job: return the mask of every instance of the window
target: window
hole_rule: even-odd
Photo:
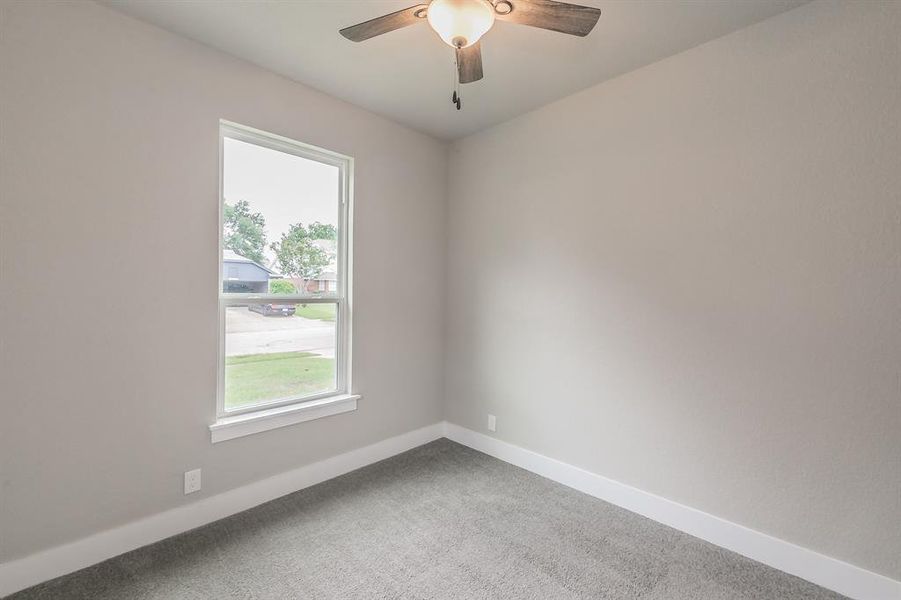
[[[348,250],[352,159],[277,136],[223,121],[220,126],[220,282],[219,286],[220,358],[216,425],[210,426],[215,441],[356,408],[356,397],[350,395],[349,342],[350,323]],[[272,421],[267,427],[259,423],[260,418]]]

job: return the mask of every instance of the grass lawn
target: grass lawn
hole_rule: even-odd
[[[335,322],[336,304],[317,304],[304,305],[300,304],[296,304],[296,315],[310,319],[317,319],[323,321]]]
[[[226,392],[225,405],[227,409],[239,408],[253,403],[306,395],[327,391],[335,388],[335,360],[306,352],[283,352],[277,353],[236,356],[226,357]]]

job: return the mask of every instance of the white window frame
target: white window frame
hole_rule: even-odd
[[[216,407],[216,422],[210,426],[212,441],[216,442],[312,419],[354,410],[359,396],[351,394],[351,266],[353,159],[354,158],[232,122],[221,120],[219,131],[220,161],[219,175],[220,179],[218,234],[219,245],[217,269],[219,317],[218,377]],[[337,167],[339,171],[337,262],[337,290],[313,296],[306,292],[295,294],[263,294],[223,293],[223,268],[224,138],[230,138]],[[228,306],[267,302],[318,304],[336,304],[336,389],[318,394],[288,398],[233,410],[225,410],[225,313]]]

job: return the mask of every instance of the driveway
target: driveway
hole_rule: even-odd
[[[309,319],[294,315],[286,317],[280,316],[265,316],[250,311],[245,307],[228,307],[226,311],[226,356],[298,351],[304,351],[330,358],[335,358],[335,323]]]

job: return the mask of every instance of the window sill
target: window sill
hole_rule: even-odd
[[[356,410],[360,395],[342,394],[310,401],[228,417],[222,417],[209,427],[212,443],[224,441],[307,421]]]

